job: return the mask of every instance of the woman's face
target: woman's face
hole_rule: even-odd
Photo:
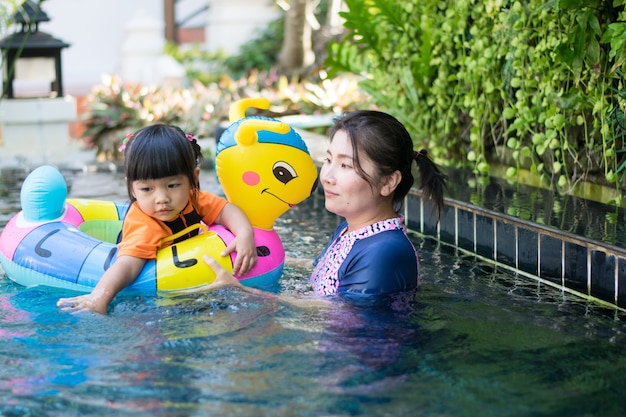
[[[351,143],[345,131],[341,130],[336,132],[327,151],[326,158],[320,172],[320,179],[324,192],[326,209],[333,213],[346,218],[352,230],[371,224],[379,220],[381,213],[388,213],[391,206],[391,200],[381,195],[381,182],[376,175],[375,167],[371,160],[363,155],[359,154],[359,160],[362,168],[373,180],[371,185],[359,175],[355,167],[354,157]]]

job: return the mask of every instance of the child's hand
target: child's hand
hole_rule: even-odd
[[[61,298],[57,301],[57,305],[62,311],[77,312],[91,311],[103,314],[107,314],[108,302],[94,293],[91,293],[75,297],[67,298]]]
[[[236,250],[237,253],[233,267],[233,275],[245,275],[256,265],[257,257],[256,247],[253,233],[250,237],[240,235],[236,236],[234,240],[225,248],[221,255],[225,256]]]
[[[92,311],[102,314],[107,314],[108,306],[115,296],[120,291],[132,282],[137,276],[146,262],[145,259],[128,256],[121,256],[116,261],[109,269],[107,269],[96,286],[91,293],[75,297],[58,299],[57,305],[61,310],[73,312]]]

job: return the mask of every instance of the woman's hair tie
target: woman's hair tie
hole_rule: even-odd
[[[421,149],[420,151],[414,151],[414,159],[416,159],[421,156],[427,156],[427,152],[429,152],[425,149]]]

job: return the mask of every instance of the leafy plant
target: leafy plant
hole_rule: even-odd
[[[619,75],[626,62],[625,0],[556,0],[549,2],[538,0],[465,0],[443,3],[437,0],[346,0],[349,11],[342,13],[348,34],[338,42],[331,43],[326,64],[331,74],[352,73],[364,77],[360,85],[372,96],[379,107],[395,115],[406,124],[418,146],[428,146],[439,162],[472,169],[479,173],[488,174],[493,164],[504,165],[506,174],[511,179],[517,178],[522,170],[528,170],[545,179],[557,189],[567,191],[583,180],[619,186],[626,168],[622,160],[624,149],[620,125],[624,115],[623,78]]]
[[[216,88],[208,88],[197,82],[194,89],[161,88],[150,86],[124,84],[117,76],[108,75],[103,78],[103,84],[94,88],[87,100],[88,109],[83,118],[86,129],[82,136],[87,145],[95,148],[98,160],[119,160],[122,156],[117,150],[126,134],[152,123],[158,122],[178,125],[188,132],[198,136],[207,135],[208,112],[213,110],[213,105],[221,99],[221,91]]]

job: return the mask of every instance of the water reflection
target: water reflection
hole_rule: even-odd
[[[535,223],[553,227],[558,230],[626,248],[626,208],[602,203],[566,194],[562,195],[546,189],[522,184],[511,184],[502,179],[494,178],[476,178],[466,172],[447,170],[450,176],[448,195],[454,199]]]

